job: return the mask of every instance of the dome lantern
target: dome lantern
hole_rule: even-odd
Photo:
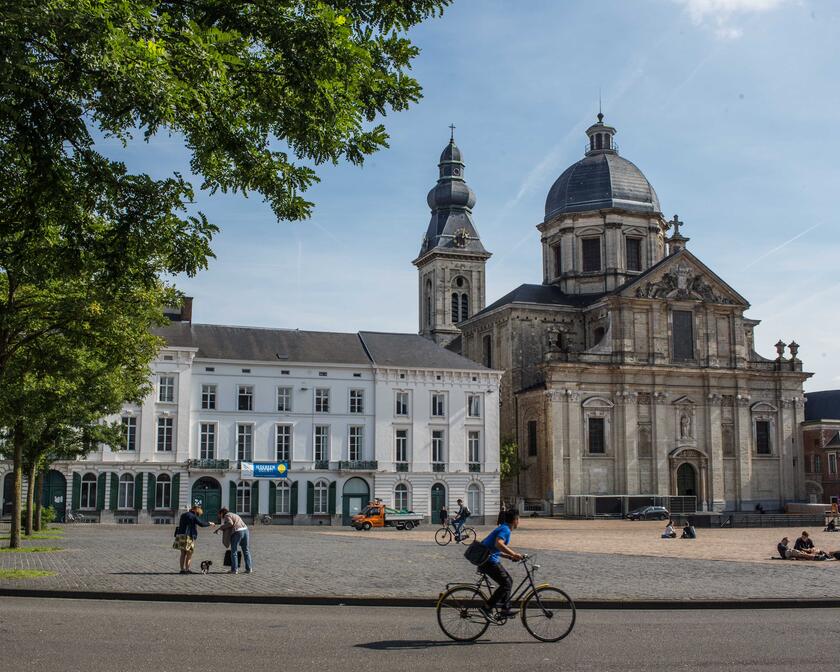
[[[616,133],[616,129],[603,123],[604,116],[600,111],[597,116],[597,122],[588,128],[586,132],[589,139],[589,145],[586,154],[587,157],[596,153],[608,153],[617,154],[617,147],[614,142],[613,138]]]

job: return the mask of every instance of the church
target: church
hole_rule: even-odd
[[[527,509],[557,514],[570,513],[581,496],[694,496],[697,511],[752,511],[759,503],[767,510],[780,510],[786,502],[805,500],[804,463],[799,427],[804,418],[803,370],[796,343],[777,342],[775,358],[765,358],[754,350],[754,331],[760,322],[745,315],[750,303],[691,252],[679,218],[665,219],[655,190],[636,165],[619,155],[615,140],[616,131],[600,114],[588,130],[585,156],[565,170],[548,190],[543,221],[537,225],[542,251],[541,283],[521,285],[487,306],[485,296],[485,267],[490,255],[481,240],[471,212],[477,198],[464,179],[465,162],[453,136],[440,157],[438,182],[428,195],[431,219],[418,256],[420,334],[489,368],[503,371],[500,395],[500,440],[517,442],[521,472],[505,498],[519,500]]]

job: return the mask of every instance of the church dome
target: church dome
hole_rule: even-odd
[[[598,122],[588,129],[589,147],[585,157],[565,170],[555,182],[549,191],[545,206],[545,220],[549,219],[559,214],[592,211],[607,208],[615,208],[638,212],[660,213],[660,205],[655,191],[638,167],[631,162],[619,156],[612,139],[615,133],[615,129],[602,123],[603,115],[599,114]]]

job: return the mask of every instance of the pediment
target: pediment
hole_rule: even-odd
[[[694,407],[695,403],[689,396],[683,395],[673,401],[673,405],[682,406],[689,405]]]
[[[620,294],[627,297],[651,299],[664,299],[696,301],[715,304],[748,307],[749,302],[727,284],[687,250],[681,250],[663,260],[620,290]]]

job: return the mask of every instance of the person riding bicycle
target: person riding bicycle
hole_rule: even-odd
[[[501,564],[501,555],[517,562],[525,557],[511,548],[509,544],[512,530],[518,527],[520,518],[518,509],[510,508],[505,513],[505,522],[498,526],[480,543],[493,551],[486,561],[478,566],[478,571],[484,573],[497,583],[497,588],[488,600],[486,607],[480,608],[482,612],[489,620],[493,620],[492,611],[497,605],[501,607],[500,616],[507,618],[515,615],[516,611],[511,609],[510,598],[512,587],[512,579],[509,573]]]
[[[458,509],[456,516],[453,520],[453,525],[455,529],[455,540],[460,541],[462,531],[465,524],[471,514],[471,512],[466,505],[465,506],[462,499],[457,499]]]

